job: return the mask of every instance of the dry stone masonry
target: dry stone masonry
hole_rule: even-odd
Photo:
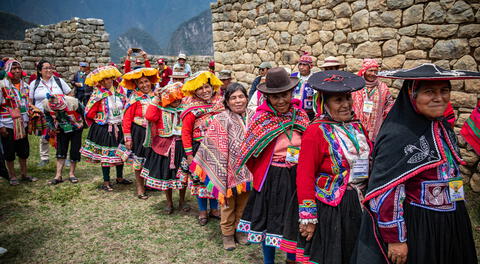
[[[361,66],[363,58],[377,58],[382,64],[382,69],[412,68],[422,63],[431,62],[448,69],[462,69],[480,71],[480,1],[446,0],[437,1],[415,0],[280,0],[271,1],[262,0],[219,0],[211,5],[214,48],[214,57],[220,69],[233,69],[236,80],[249,85],[256,76],[255,66],[264,61],[271,61],[276,65],[296,70],[295,66],[303,51],[308,52],[315,57],[314,66],[320,66],[325,57],[333,55],[346,63],[348,71],[356,72]],[[480,80],[455,81],[451,97],[458,120],[455,129],[457,133],[475,105],[480,91]],[[468,165],[461,167],[466,182],[470,182],[474,191],[480,191],[480,159],[460,136],[460,144],[463,156]],[[401,86],[401,81],[387,81],[394,95],[398,94],[398,90]]]

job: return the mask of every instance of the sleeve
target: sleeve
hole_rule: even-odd
[[[29,99],[33,101],[34,91],[35,81],[34,81],[30,83],[29,86],[29,93],[28,95]]]
[[[138,101],[125,110],[123,118],[122,127],[125,141],[132,141],[131,132],[132,123],[134,119],[137,105],[141,103]]]
[[[193,140],[193,133],[194,123],[196,118],[193,113],[189,112],[182,120],[182,132],[181,139],[182,137],[182,142],[186,155],[193,155],[193,150],[192,146]]]
[[[394,101],[393,97],[388,89],[387,87],[385,95],[386,96],[385,101],[385,103],[383,115],[383,119],[385,119],[387,115],[390,111],[394,104],[395,100]]]
[[[247,108],[253,111],[254,112],[256,112],[256,110],[258,106],[258,93],[257,95],[258,91],[254,92],[252,97],[251,97],[249,102],[248,103]]]
[[[143,62],[145,63],[145,67],[151,67],[151,64],[149,60],[147,59]]]
[[[258,86],[259,80],[260,78],[258,77],[256,78],[255,78],[249,91],[249,94],[248,95],[250,99],[251,100],[256,90],[257,84]]]
[[[374,212],[381,236],[386,243],[399,243],[406,242],[406,226],[403,214],[404,212],[403,207],[403,203],[405,199],[405,188],[404,184],[401,184],[381,195],[370,200],[370,209]]]
[[[127,73],[131,71],[131,63],[129,59],[128,60],[128,56],[125,60],[124,65],[124,73]]]
[[[93,105],[86,114],[86,117],[89,119],[95,119],[96,115],[100,110],[101,101],[97,101],[97,102],[93,104]]]
[[[318,125],[311,125],[306,130],[302,138],[299,160],[297,170],[297,176],[296,180],[297,190],[297,195],[299,206],[299,219],[301,224],[313,223],[315,224],[318,222],[317,217],[317,208],[315,200],[315,175],[318,170],[318,164],[321,164],[320,159],[322,159],[321,147],[318,139],[322,137],[317,133],[319,132]]]
[[[71,87],[67,84],[63,78],[60,78],[60,80],[63,90],[65,94],[65,95],[69,95],[72,91]]]
[[[150,122],[156,122],[160,119],[161,115],[161,111],[158,106],[158,99],[159,98],[155,97],[152,102],[153,103],[150,103],[146,110],[145,119]]]

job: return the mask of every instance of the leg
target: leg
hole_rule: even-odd
[[[15,141],[15,144],[17,155],[19,158],[19,162],[21,175],[23,179],[31,181],[37,181],[38,179],[34,177],[29,177],[27,174],[27,160],[29,157],[29,145],[28,136],[25,137],[25,138]]]
[[[172,198],[173,194],[172,189],[169,189],[165,191],[165,193],[167,201],[167,207],[172,207],[173,209],[173,196]]]
[[[208,221],[207,210],[207,198],[201,198],[197,197],[197,201],[199,209],[199,224],[202,225],[206,225]]]
[[[109,192],[113,191],[113,189],[110,182],[110,167],[102,167],[103,180],[104,180],[103,184],[101,188],[101,189],[106,191]]]
[[[47,140],[42,137],[41,138],[39,142],[39,147],[41,163],[43,163],[43,166],[47,164],[49,160],[49,150],[50,148],[48,140]]]
[[[28,177],[27,174],[27,159],[25,159],[19,158],[20,170],[21,174],[23,178],[27,178]]]
[[[7,129],[8,136],[4,137],[3,135],[1,140],[3,149],[4,157],[9,177],[10,183],[12,185],[17,185],[18,183],[14,167],[15,155],[15,146],[13,138],[13,130],[9,129]]]
[[[226,200],[226,206],[221,206],[221,219],[220,223],[221,231],[223,235],[223,245],[225,250],[229,251],[235,249],[236,247],[234,236],[235,232],[235,207],[236,209],[235,197],[231,197]]]
[[[13,180],[17,180],[17,179],[14,167],[14,160],[12,161],[6,161],[6,164],[9,175],[9,177],[11,181]]]
[[[71,161],[70,168],[70,172],[69,176],[72,183],[77,183],[78,179],[75,177],[75,173],[76,165],[80,160],[81,159],[80,150],[82,143],[82,135],[83,129],[80,129],[70,133],[69,137],[70,145],[70,151],[69,156]]]
[[[78,162],[74,161],[71,161],[70,169],[69,174],[69,176],[70,178],[75,177],[75,173],[76,165]]]
[[[56,172],[55,179],[58,180],[62,180],[62,171],[65,164],[65,159],[58,158],[56,164]]]
[[[264,241],[263,243],[262,241],[262,248],[264,260],[264,264],[274,264],[275,260],[275,247],[266,246]]]
[[[240,194],[236,196],[235,203],[236,203],[235,210],[235,225],[234,223],[235,228],[237,227],[242,216],[247,203],[248,202],[249,192],[245,192]],[[242,245],[246,245],[250,244],[247,239],[247,237],[246,233],[241,232],[237,232],[236,234],[235,232],[235,237],[238,243]]]
[[[116,168],[116,176],[118,181],[121,181],[123,178],[123,169],[124,165],[123,164],[121,165],[117,165]]]
[[[220,213],[218,209],[218,201],[215,199],[208,199],[210,203],[210,217],[217,218],[215,219],[220,219]]]
[[[191,209],[190,206],[185,202],[186,190],[187,188],[185,187],[179,190],[179,208],[185,212],[191,211],[189,210]]]
[[[135,170],[136,186],[136,187],[138,198],[146,200],[147,198],[148,200],[148,196],[146,196],[145,191],[145,186],[144,179],[140,176],[141,174],[141,170]]]

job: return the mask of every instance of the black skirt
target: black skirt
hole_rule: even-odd
[[[260,243],[265,241],[266,246],[279,247],[283,236],[284,225],[289,202],[295,194],[296,186],[296,171],[297,165],[291,168],[270,166],[263,186],[260,192],[254,190],[250,192],[249,199],[236,231],[248,233],[248,240],[253,243]]]
[[[336,264],[349,263],[357,239],[361,221],[362,210],[358,196],[357,191],[353,190],[347,190],[344,195],[339,205],[335,207],[328,205],[316,200],[317,206],[317,220],[316,229],[310,241],[301,236],[298,231],[299,226],[298,221],[298,201],[293,201],[296,203],[289,212],[293,215],[287,218],[287,222],[284,233],[284,239],[282,242],[282,250],[292,253],[296,253],[297,257],[297,261],[303,261],[307,263],[329,263]]]
[[[171,164],[171,160],[170,156],[165,156],[158,154],[154,151],[148,151],[143,169],[142,168],[141,176],[146,179],[146,185],[152,188],[160,190],[177,189],[181,189],[185,188],[187,183],[182,181],[177,178],[177,170],[179,169],[181,162],[185,155],[181,139],[175,142],[175,150],[173,164]]]
[[[143,146],[145,139],[146,134],[146,130],[147,129],[142,126],[132,123],[131,131],[132,143],[132,151],[135,155],[136,157],[141,158],[145,158],[147,153],[147,149]]]
[[[121,124],[115,126],[103,125],[95,123],[90,127],[87,138],[84,143],[80,151],[81,155],[85,157],[88,162],[96,163],[100,163],[106,167],[118,165],[124,164],[120,157],[115,154],[116,151],[120,143],[123,142],[123,134]]]

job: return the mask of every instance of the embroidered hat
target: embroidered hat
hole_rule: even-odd
[[[172,103],[177,100],[181,100],[184,96],[181,90],[183,85],[184,84],[180,82],[176,82],[165,86],[165,87],[160,88],[161,100],[161,105],[162,107],[166,107]]]
[[[96,68],[96,69],[88,74],[85,80],[85,84],[92,87],[97,85],[101,80],[108,78],[115,78],[115,79],[121,76],[121,74],[115,66],[109,66],[111,65],[107,66],[104,66]]]
[[[440,67],[434,64],[426,63],[411,69],[402,69],[389,71],[385,71],[379,72],[377,76],[383,78],[395,79],[414,80],[451,80],[474,79],[480,79],[480,73],[478,72],[458,70],[447,70]]]
[[[282,67],[276,67],[269,70],[266,75],[266,82],[260,83],[257,87],[258,90],[264,93],[271,94],[279,93],[293,89],[299,83],[300,79],[295,77],[291,77],[286,70]]]
[[[157,63],[160,64],[164,64],[165,62],[166,61],[162,58],[161,58],[157,60]]]
[[[375,59],[369,59],[367,58],[363,60],[362,67],[357,74],[358,76],[362,76],[363,78],[364,73],[369,69],[375,67],[381,67]]]
[[[311,65],[313,62],[313,57],[309,55],[308,56],[308,52],[306,52],[300,57],[299,64],[307,64]]]
[[[158,74],[158,70],[155,68],[141,68],[134,70],[127,73],[122,76],[122,80],[120,84],[122,86],[130,90],[135,90],[137,87],[137,83],[136,85],[135,80],[137,80],[143,77],[144,76],[148,78],[152,84],[158,83],[160,80],[160,78]]]
[[[214,74],[208,71],[200,71],[195,73],[187,79],[182,88],[182,92],[187,96],[189,95],[193,95],[197,89],[201,87],[205,84],[208,83],[213,87],[214,91],[218,91],[221,85],[223,85],[222,81]]]
[[[346,93],[356,91],[364,87],[365,85],[365,80],[361,77],[350,72],[333,70],[328,70],[315,73],[308,79],[308,82],[312,88],[321,92],[336,93]]]

